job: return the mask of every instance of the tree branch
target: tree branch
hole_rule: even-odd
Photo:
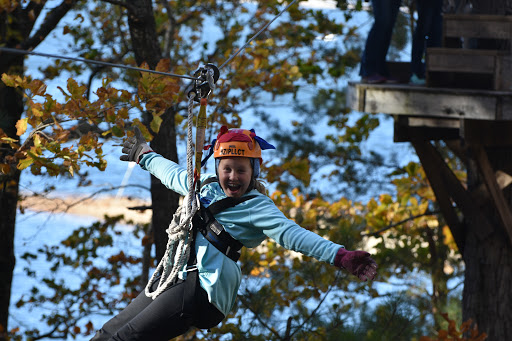
[[[361,236],[376,236],[383,232],[384,232],[390,229],[403,224],[409,221],[425,216],[429,216],[436,215],[442,212],[438,211],[426,211],[425,213],[413,216],[410,217],[393,224],[391,224],[381,229],[374,232],[368,233],[361,233]]]
[[[47,15],[45,19],[37,31],[30,37],[20,44],[22,50],[32,50],[40,44],[56,27],[60,21],[74,6],[77,2],[77,0],[63,0],[61,4],[53,8]]]
[[[114,0],[101,0],[101,1],[112,4],[113,5],[117,5],[125,8],[129,11],[133,13],[136,11],[136,7],[131,5],[132,4],[126,1]]]
[[[252,308],[244,298],[243,296],[239,296],[239,298],[242,304],[251,312],[252,312],[256,319],[263,327],[267,329],[279,339],[281,338],[281,337],[277,331],[260,318],[259,314],[252,309]],[[251,293],[247,291],[248,294],[251,295]]]
[[[332,290],[334,286],[335,285],[331,285],[327,291],[325,292],[324,296],[319,302],[317,306],[311,313],[303,322],[301,326],[297,327],[293,333],[289,336],[289,340],[292,340],[294,335],[310,320],[314,317],[326,299],[328,295]],[[338,271],[335,276],[334,284],[338,281],[340,274]]]

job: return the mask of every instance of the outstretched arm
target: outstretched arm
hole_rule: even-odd
[[[263,197],[259,200],[255,199],[251,200],[252,207],[249,211],[245,213],[249,221],[247,226],[253,226],[260,230],[267,236],[275,240],[284,247],[332,264],[339,268],[344,269],[356,276],[362,281],[371,280],[375,277],[377,266],[375,261],[371,258],[369,253],[362,251],[348,251],[342,246],[331,241],[327,240],[313,232],[303,228],[287,218],[283,214],[268,197]]]

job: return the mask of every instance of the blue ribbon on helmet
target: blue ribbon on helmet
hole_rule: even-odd
[[[213,155],[214,151],[214,147],[216,143],[216,139],[213,139],[210,145],[210,147],[207,154],[203,159],[201,162],[201,167],[205,166],[206,163],[209,158]]]
[[[276,149],[274,146],[267,142],[262,138],[255,135],[254,138],[258,143],[260,147],[262,150],[271,149]],[[249,130],[255,134],[255,130],[253,129]]]

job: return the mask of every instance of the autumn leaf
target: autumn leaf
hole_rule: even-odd
[[[28,120],[29,119],[25,118],[17,121],[16,125],[15,125],[17,130],[16,134],[19,136],[23,135],[26,132],[27,128],[27,124]]]
[[[47,88],[46,84],[41,81],[42,80],[35,80],[31,81],[28,85],[28,90],[29,88],[33,95],[44,96]]]
[[[162,119],[161,117],[157,115],[153,115],[153,119],[150,124],[150,127],[153,132],[158,133],[159,130],[162,123]]]
[[[28,167],[32,164],[34,163],[34,159],[33,159],[30,157],[26,157],[26,158],[19,161],[17,167],[20,170],[26,169]]]

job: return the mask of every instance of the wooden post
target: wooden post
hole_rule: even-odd
[[[481,145],[473,145],[471,149],[473,153],[478,167],[483,177],[483,180],[489,192],[508,236],[512,246],[512,213],[506,201],[503,193],[497,182],[496,177],[490,163],[485,150]]]
[[[414,141],[412,143],[423,167],[430,184],[433,190],[438,203],[444,218],[450,229],[461,255],[464,255],[465,235],[464,230],[464,226],[461,222],[453,206],[450,194],[448,192],[441,175],[432,159],[432,155],[428,152],[430,142],[426,141]]]

